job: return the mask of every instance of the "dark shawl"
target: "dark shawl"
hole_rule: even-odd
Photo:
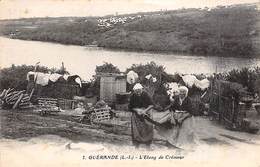
[[[132,95],[130,98],[129,109],[131,112],[136,112],[132,109],[137,108],[146,108],[150,105],[153,105],[152,101],[148,94],[145,92],[141,92],[143,93],[139,96],[134,93]]]
[[[192,116],[193,114],[193,110],[191,101],[189,97],[186,97],[183,101],[181,105],[180,106],[180,101],[178,97],[173,103],[170,109],[172,111],[178,110],[183,111],[185,111],[191,114]]]
[[[137,108],[147,108],[148,106],[153,104],[151,99],[147,93],[145,92],[141,92],[143,93],[139,96],[135,94],[132,94],[131,98],[130,96],[129,110],[133,113],[131,119],[131,126],[132,136],[132,140],[134,144],[143,143],[151,143],[151,142],[153,138],[153,126],[142,116],[140,116],[132,109]]]

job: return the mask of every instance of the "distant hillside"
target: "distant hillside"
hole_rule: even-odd
[[[205,10],[193,9],[182,10],[177,13],[171,12],[161,15],[155,15],[149,16],[113,29],[104,33],[103,38],[99,41],[99,45],[104,47],[123,48],[131,49],[136,48],[141,50],[164,51],[170,51],[196,54],[230,56],[239,56],[246,57],[256,55],[253,47],[252,38],[259,39],[259,28],[255,25],[260,23],[259,16],[260,16],[256,9],[252,6],[237,6],[228,8],[220,7],[209,11]]]
[[[102,47],[121,49],[126,49],[148,51],[174,52],[201,55],[214,55],[223,56],[246,57],[260,56],[260,14],[256,4],[252,5],[238,5],[226,7],[217,7],[213,9],[186,9],[171,11],[162,11],[154,12],[102,17],[68,18],[38,18],[14,20],[5,20],[0,22],[1,27],[1,33],[12,38],[31,40],[48,41],[66,44],[86,45],[95,44]]]

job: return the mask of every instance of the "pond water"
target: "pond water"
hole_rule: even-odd
[[[260,59],[254,59],[256,58],[249,59],[229,57],[229,58],[210,56],[212,57],[186,55],[161,53],[139,52],[111,50],[97,47],[90,47],[67,45],[45,42],[33,41],[29,41],[0,37],[0,67],[2,68],[11,66],[11,64],[19,65],[24,64],[29,65],[33,65],[37,62],[40,62],[40,65],[52,68],[53,67],[57,68],[61,67],[62,62],[64,62],[65,68],[72,74],[78,74],[85,80],[89,80],[94,74],[95,69],[97,65],[101,65],[105,62],[109,62],[116,66],[122,71],[134,64],[145,64],[153,60],[156,64],[165,66],[167,72],[172,73],[178,72],[187,74],[188,73],[207,73],[222,72],[230,70],[234,68],[238,69],[244,67],[249,67],[260,66]]]

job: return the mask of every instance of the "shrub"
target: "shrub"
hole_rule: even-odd
[[[132,70],[136,72],[139,76],[140,82],[144,84],[145,84],[146,78],[145,80],[145,76],[150,74],[155,77],[158,79],[156,80],[160,79],[162,73],[165,73],[165,67],[161,65],[158,65],[154,62],[152,61],[144,65],[142,64],[134,64],[129,68],[126,69],[126,73]]]
[[[120,70],[118,69],[119,68],[110,63],[106,62],[103,63],[105,64],[98,66],[97,65],[95,71],[96,75],[98,73],[120,73]]]
[[[257,80],[259,80],[260,78],[260,68],[258,67],[257,67],[253,69],[246,68],[242,68],[241,70],[234,69],[227,73],[225,77],[227,81],[234,82],[236,82],[246,87],[249,92],[253,93],[257,91]]]
[[[165,67],[161,65],[157,65],[155,62],[151,61],[144,65],[142,64],[134,64],[129,68],[126,71],[126,73],[132,70],[138,74],[139,78],[139,82],[144,85],[144,86],[148,93],[158,105],[165,107],[169,100],[168,99],[165,87],[163,85],[162,78],[163,77],[161,76],[168,77],[168,75],[165,71]],[[148,75],[150,74],[158,80],[155,82],[152,81],[152,79],[149,80],[144,77]]]

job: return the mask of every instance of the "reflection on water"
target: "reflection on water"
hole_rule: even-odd
[[[19,65],[22,64],[33,65],[40,60],[40,65],[58,68],[61,66],[61,62],[64,62],[65,66],[70,73],[79,75],[86,80],[90,79],[94,73],[96,65],[100,65],[104,62],[109,62],[117,66],[122,72],[133,64],[146,63],[152,61],[156,62],[157,64],[165,66],[167,72],[172,73],[178,72],[183,73],[212,73],[216,71],[219,72],[223,72],[235,68],[249,67],[260,66],[260,59],[227,58],[219,57],[186,56],[175,54],[169,54],[153,53],[139,52],[119,51],[107,50],[102,48],[92,47],[88,47],[65,45],[43,42],[27,41],[11,39],[0,37],[0,67],[7,67],[13,64]]]

